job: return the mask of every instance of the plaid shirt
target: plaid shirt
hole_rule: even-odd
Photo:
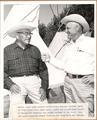
[[[28,44],[24,50],[21,48],[15,43],[12,44],[8,46],[4,49],[4,86],[6,89],[10,89],[11,85],[14,84],[11,80],[10,77],[15,77],[27,75],[25,76],[34,75],[36,74],[39,75],[42,81],[41,83],[41,87],[45,89],[47,89],[48,85],[48,73],[46,65],[41,59],[41,55],[39,50],[38,48],[34,46],[29,44],[29,46]]]

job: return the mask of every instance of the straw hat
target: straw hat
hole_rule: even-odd
[[[69,15],[65,17],[61,20],[61,23],[66,25],[68,22],[75,22],[80,24],[83,28],[83,33],[90,31],[89,30],[89,25],[87,21],[86,21],[84,17],[78,14],[73,14]]]
[[[27,31],[31,32],[36,28],[28,25],[18,25],[11,28],[11,29],[7,31],[7,34],[11,37],[15,38],[17,33],[18,32],[22,32],[24,30],[29,30]]]

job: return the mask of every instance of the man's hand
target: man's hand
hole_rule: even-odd
[[[42,54],[42,56],[41,57],[44,62],[50,62],[51,56],[48,54]]]
[[[42,100],[40,101],[44,101],[46,98],[46,93],[42,87],[41,89],[40,87],[39,92],[41,95],[40,99]]]
[[[11,86],[10,90],[12,94],[16,94],[20,93],[21,90],[19,86],[15,84]]]
[[[85,84],[90,85],[94,88],[94,76],[93,75],[89,75],[87,76],[86,76],[82,78],[82,82]]]

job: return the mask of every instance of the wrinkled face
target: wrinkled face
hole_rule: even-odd
[[[78,23],[74,22],[68,22],[66,25],[66,32],[68,36],[69,41],[70,40],[75,38],[75,37],[78,33],[80,25]]]
[[[26,45],[30,43],[31,37],[31,32],[28,30],[23,30],[19,32],[17,32],[17,38],[20,43],[24,45]]]

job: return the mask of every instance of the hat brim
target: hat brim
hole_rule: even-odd
[[[24,30],[29,30],[27,31],[31,32],[36,28],[28,25],[18,25],[20,26],[16,26],[12,28],[8,31],[7,30],[7,34],[11,37],[15,38],[17,34],[17,32],[20,32]]]
[[[83,28],[83,33],[85,33],[89,31],[89,25],[85,19],[83,19],[85,18],[80,15],[74,14],[70,15],[69,15],[65,17],[61,20],[61,23],[66,25],[68,22],[75,22],[80,24]]]

